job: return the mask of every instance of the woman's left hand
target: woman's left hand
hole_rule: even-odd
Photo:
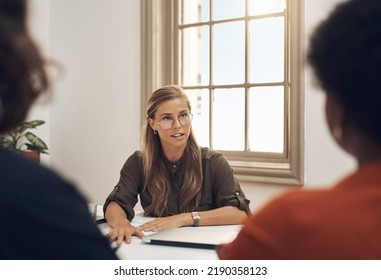
[[[156,232],[161,231],[172,228],[176,228],[188,225],[192,225],[193,221],[190,213],[184,213],[180,214],[166,217],[161,217],[145,223],[139,226],[138,229],[142,231],[151,231]]]

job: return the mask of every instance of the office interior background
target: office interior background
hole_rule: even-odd
[[[119,179],[119,172],[127,157],[134,151],[139,148],[141,111],[140,86],[141,81],[140,66],[140,0],[30,0],[30,23],[31,31],[46,57],[59,63],[59,70],[50,67],[53,80],[53,86],[50,98],[43,98],[34,106],[28,119],[44,119],[47,123],[36,132],[49,146],[49,155],[43,155],[42,162],[75,183],[90,201],[102,204]],[[355,168],[355,162],[335,145],[328,132],[324,119],[324,94],[315,85],[309,69],[306,66],[304,86],[304,126],[304,188],[327,187]],[[295,187],[291,186],[241,181],[241,185],[251,202],[251,208],[254,212],[270,199]],[[309,35],[315,26],[340,0],[309,0],[304,2],[304,39],[307,45]]]

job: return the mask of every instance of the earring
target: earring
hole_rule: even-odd
[[[157,130],[153,130],[154,135],[157,135]]]

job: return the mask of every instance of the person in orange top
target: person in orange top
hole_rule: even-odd
[[[381,101],[381,0],[351,0],[337,5],[333,12],[317,28],[311,38],[307,58],[320,85],[326,94],[325,110],[328,127],[337,144],[356,159],[358,166],[357,170],[343,179],[330,189],[316,190],[301,190],[288,193],[276,198],[248,219],[234,242],[217,247],[217,253],[221,259],[377,259],[381,259]]]

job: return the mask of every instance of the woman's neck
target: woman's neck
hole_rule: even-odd
[[[173,162],[173,163],[178,161],[179,160],[180,160],[184,153],[185,147],[181,147],[181,148],[163,149],[164,156],[170,161]]]
[[[361,131],[357,131],[351,138],[350,143],[347,143],[347,151],[355,157],[357,161],[359,166],[362,166],[372,162],[379,161],[381,160],[381,146],[380,142],[366,134]]]

